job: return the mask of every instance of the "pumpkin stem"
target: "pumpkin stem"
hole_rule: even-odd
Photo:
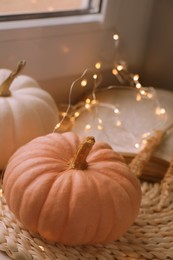
[[[87,136],[80,145],[76,153],[70,162],[69,167],[69,169],[74,169],[83,170],[87,168],[88,166],[86,159],[93,146],[95,142],[95,141],[94,137],[90,136]]]
[[[16,71],[10,73],[10,74],[7,78],[0,86],[0,96],[2,97],[6,97],[11,96],[11,93],[9,89],[11,84],[16,77],[21,71],[25,65],[27,63],[23,60],[19,62],[17,67]]]

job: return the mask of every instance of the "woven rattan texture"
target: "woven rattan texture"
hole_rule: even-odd
[[[42,259],[53,260],[57,259],[64,260],[87,260],[91,259],[102,260],[123,260],[127,259],[132,260],[142,260],[151,259],[160,260],[173,259],[173,191],[170,191],[169,194],[162,195],[162,199],[164,197],[163,205],[159,204],[161,196],[161,186],[159,183],[155,183],[141,182],[142,192],[142,200],[140,212],[135,222],[126,233],[126,234],[117,241],[104,245],[92,245],[71,247],[62,245],[48,243],[37,235],[31,233],[26,230],[17,222],[5,203],[5,199],[2,197],[0,204],[1,219],[0,226],[0,250],[6,252],[12,259],[21,260],[44,260]]]

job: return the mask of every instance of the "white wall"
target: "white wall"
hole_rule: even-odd
[[[23,59],[27,60],[27,65],[23,73],[30,75],[40,82],[41,86],[51,93],[57,102],[66,102],[68,99],[69,88],[73,80],[77,78],[83,72],[85,68],[94,68],[94,63],[104,55],[108,60],[103,68],[103,85],[114,83],[111,74],[108,70],[112,65],[111,56],[114,49],[112,38],[113,33],[118,32],[120,36],[120,52],[122,57],[126,59],[132,69],[138,70],[142,64],[152,7],[153,0],[105,0],[102,14],[95,16],[74,17],[65,20],[61,18],[56,20],[52,19],[41,21],[18,22],[0,23],[0,67],[14,69],[18,60]],[[78,96],[80,91],[76,89],[75,96]]]

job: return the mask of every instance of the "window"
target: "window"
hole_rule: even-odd
[[[72,15],[76,15],[91,14],[100,12],[101,4],[101,0],[45,0],[24,0],[26,1],[20,0],[1,0],[0,3],[0,11],[1,9],[0,17],[0,21],[18,20],[38,18],[53,17],[67,16]]]
[[[64,102],[68,101],[69,88],[72,82],[87,68],[94,68],[95,63],[101,59],[105,59],[105,64],[102,70],[106,71],[111,65],[109,61],[112,57],[113,43],[112,38],[113,34],[120,32],[120,38],[123,40],[121,46],[125,55],[125,59],[133,65],[139,61],[143,53],[144,44],[146,35],[147,26],[150,16],[153,1],[149,0],[145,1],[131,0],[104,0],[100,1],[82,1],[86,10],[88,6],[95,3],[95,8],[92,6],[91,10],[96,10],[91,12],[78,14],[60,15],[59,17],[51,16],[46,18],[42,17],[29,19],[7,20],[0,21],[0,68],[5,68],[14,69],[19,60],[26,59],[26,65],[23,74],[29,75],[37,80],[43,88],[50,92],[57,102]],[[19,0],[0,0],[0,13],[2,18],[2,3],[15,2]],[[79,89],[75,89],[73,94],[77,96],[81,94]],[[63,4],[68,0],[58,0]],[[105,81],[107,85],[107,75],[105,72]],[[36,0],[42,3],[47,0]],[[25,3],[27,0],[20,0]],[[69,0],[72,4],[73,0]]]

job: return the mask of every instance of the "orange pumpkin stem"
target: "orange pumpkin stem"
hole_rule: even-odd
[[[27,63],[23,60],[19,62],[17,67],[16,71],[10,73],[10,74],[6,80],[0,85],[0,96],[3,97],[7,97],[11,96],[11,93],[9,89],[11,84],[16,77],[21,71],[25,65]]]
[[[75,169],[82,170],[87,169],[88,165],[86,159],[93,146],[95,142],[95,141],[94,137],[90,136],[87,136],[80,145],[76,153],[70,162],[69,167],[69,169]]]

